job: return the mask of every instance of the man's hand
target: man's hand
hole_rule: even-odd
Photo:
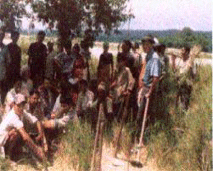
[[[151,94],[149,91],[145,96],[146,98],[150,98]]]
[[[55,119],[56,115],[57,114],[53,113],[51,115],[51,119]]]
[[[115,81],[111,84],[110,88],[114,88],[116,86],[117,82]]]
[[[37,142],[41,141],[43,138],[43,134],[41,133],[35,138],[36,142]]]
[[[35,152],[36,156],[42,161],[46,161],[46,157],[44,153],[42,148],[37,146],[37,148]]]
[[[138,83],[138,89],[140,89],[144,86],[144,82],[141,80],[139,80]]]
[[[172,62],[176,62],[175,61],[177,57],[175,54],[171,54],[171,58]]]
[[[123,95],[126,96],[131,94],[131,91],[129,90],[127,90],[123,92]]]

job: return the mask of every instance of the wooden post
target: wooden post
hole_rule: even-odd
[[[103,136],[104,126],[105,119],[104,118],[104,110],[103,103],[104,102],[100,103],[99,109],[98,120],[96,128],[96,134],[95,138],[93,154],[91,163],[91,167],[90,171],[101,171],[101,167],[102,153]],[[99,154],[97,155],[98,159],[96,161],[96,156],[97,152]]]
[[[115,142],[114,144],[115,148],[113,153],[113,157],[117,157],[118,145],[121,134],[123,127],[127,114],[129,103],[130,95],[127,95],[127,96],[124,103],[125,103],[124,110],[122,117],[121,123],[119,129],[118,133],[117,134],[116,136],[115,134]]]
[[[141,149],[143,145],[143,139],[145,127],[146,120],[148,111],[149,103],[149,98],[147,98],[145,109],[144,114],[142,126],[141,131],[139,145],[138,158],[137,156],[139,162],[140,160],[141,153],[140,155],[141,152]]]

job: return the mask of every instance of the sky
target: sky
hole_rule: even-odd
[[[130,21],[130,29],[135,30],[139,29],[148,30],[158,30],[177,29],[181,30],[185,27],[189,27],[193,30],[206,31],[212,31],[212,4],[213,6],[212,0],[129,0],[131,1],[128,3],[127,12],[131,6],[131,8],[135,18]],[[23,28],[28,28],[29,23],[26,18],[23,21]],[[128,22],[121,24],[120,29],[128,29]],[[36,23],[36,29],[44,29],[41,23]]]
[[[130,29],[136,29],[155,30],[178,29],[182,29],[185,27],[189,27],[194,30],[208,31],[212,30],[212,4],[213,6],[212,0],[130,0],[130,6],[132,7],[132,11],[135,16],[135,19],[132,19],[130,23]],[[128,24],[126,23],[121,27],[128,28]]]

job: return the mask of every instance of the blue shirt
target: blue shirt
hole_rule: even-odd
[[[146,59],[146,68],[145,73],[143,79],[143,83],[144,81],[145,86],[150,87],[153,80],[153,77],[160,77],[161,73],[161,63],[159,58],[160,58],[157,53],[155,53],[153,49],[147,54]]]

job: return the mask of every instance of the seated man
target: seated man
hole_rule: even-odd
[[[44,128],[47,129],[56,129],[65,128],[65,127],[68,123],[73,117],[73,102],[71,98],[70,97],[66,97],[66,95],[62,94],[60,100],[60,106],[57,111],[58,112],[52,113],[51,118],[50,120],[44,120],[42,123]]]
[[[88,85],[86,80],[81,80],[80,82],[79,80],[80,93],[79,91],[76,107],[77,116],[84,117],[84,116],[87,112],[92,106],[94,98],[94,93],[88,89]]]
[[[14,86],[14,88],[13,88],[7,93],[5,101],[5,112],[6,114],[13,108],[14,104],[15,96],[19,93],[21,92],[21,88],[22,84],[21,81],[17,81]]]
[[[24,142],[35,155],[42,161],[46,160],[45,154],[44,154],[42,148],[37,145],[34,142],[26,131],[24,127],[24,122],[23,124],[22,118],[24,117],[31,123],[39,123],[37,122],[37,118],[28,113],[24,112],[24,107],[26,103],[26,101],[25,97],[21,94],[18,94],[15,96],[14,105],[13,107],[3,120],[1,124],[0,125],[0,156],[5,157],[5,151],[8,156],[13,160],[16,155],[13,151],[19,149],[20,145],[20,139]],[[42,137],[42,134],[40,134],[39,137]],[[39,138],[36,139],[39,140]]]

